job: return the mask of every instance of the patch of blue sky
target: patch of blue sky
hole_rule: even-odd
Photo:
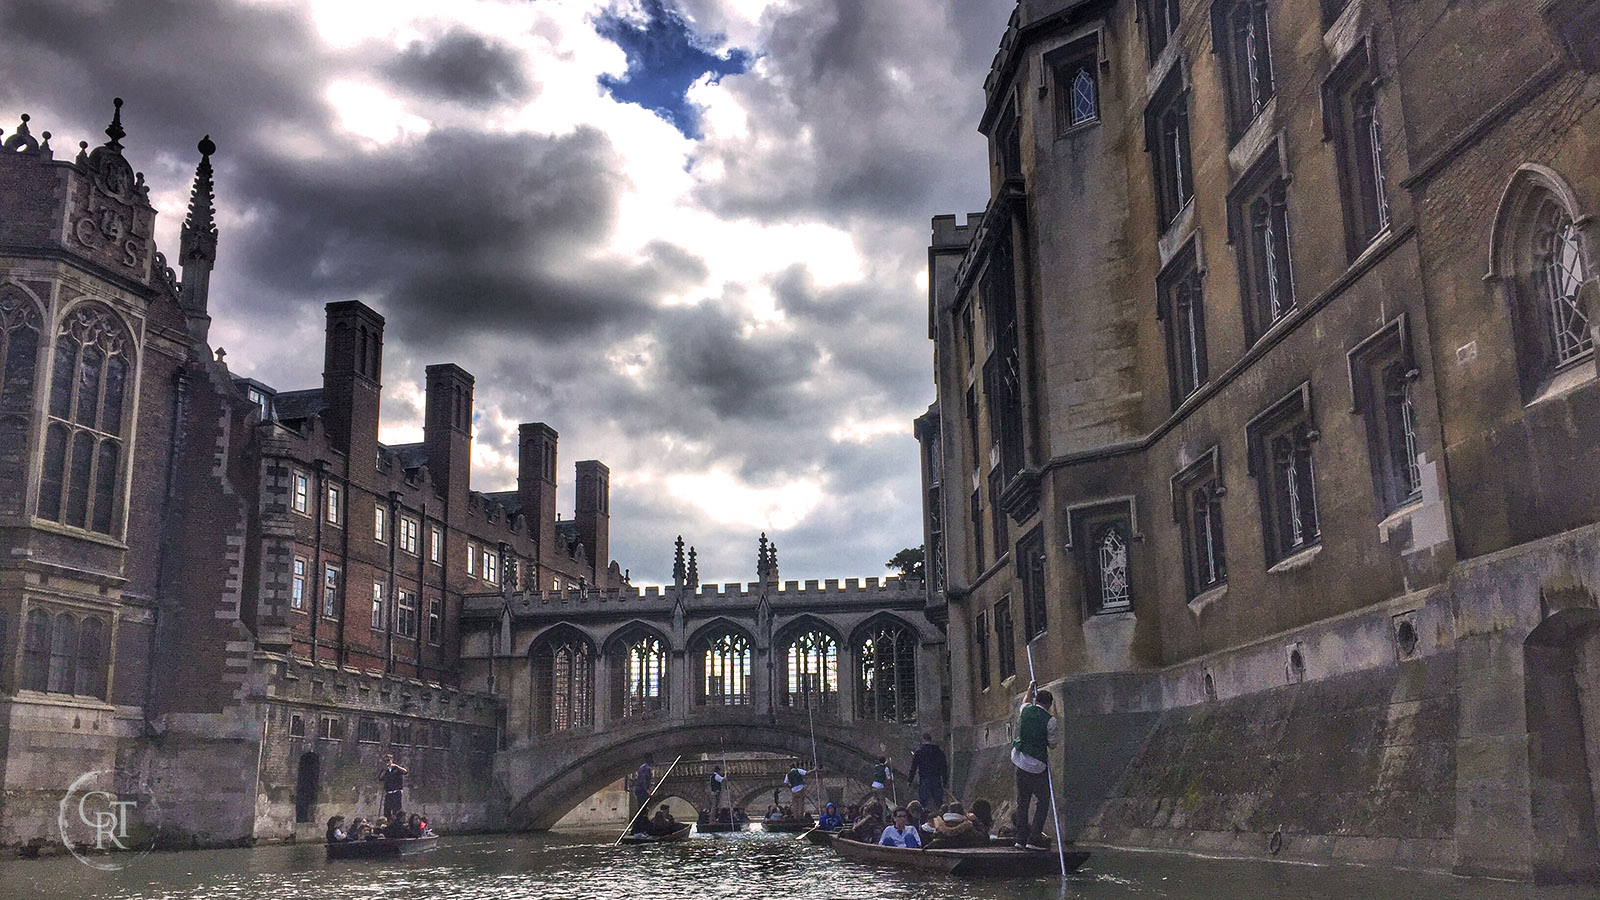
[[[623,76],[602,75],[598,81],[615,100],[648,108],[692,140],[700,137],[700,110],[686,98],[689,87],[708,73],[714,82],[727,75],[746,72],[756,57],[750,51],[736,47],[719,52],[714,46],[722,40],[722,35],[703,36],[696,33],[680,11],[668,0],[643,0],[637,11],[643,15],[626,15],[614,7],[595,19],[596,33],[623,49],[629,66]]]

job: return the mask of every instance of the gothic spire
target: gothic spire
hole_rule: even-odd
[[[692,589],[698,589],[699,585],[699,579],[695,547],[691,546],[688,552],[687,577],[687,586]]]
[[[758,546],[757,575],[758,582],[765,583],[767,579],[769,564],[768,540],[763,530],[760,535]]]
[[[216,151],[216,147],[207,134],[197,145],[201,158],[196,170],[187,216],[181,228],[179,262],[182,273],[179,300],[188,320],[190,336],[204,342],[209,328],[208,306],[209,278],[216,260],[218,236],[214,218],[214,183],[210,158]]]
[[[684,549],[684,540],[680,534],[675,541],[675,552],[673,574],[675,585],[682,587],[686,581],[686,573]]]
[[[775,541],[769,543],[767,580],[776,583],[779,579],[779,574],[777,550]]]
[[[215,221],[213,172],[209,157],[217,151],[214,143],[207,135],[202,138],[197,147],[202,157],[197,167],[186,219],[184,225],[186,229],[202,232],[216,233]]]

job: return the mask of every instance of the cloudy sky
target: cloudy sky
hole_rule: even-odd
[[[112,0],[7,0],[0,4],[0,124],[10,133],[25,111],[67,159],[81,139],[101,143],[113,96],[124,97],[125,153],[153,186],[160,246],[172,256],[202,133],[215,139],[221,258],[211,284],[212,344],[226,348],[231,369],[287,391],[320,385],[323,304],[357,298],[387,316],[382,440],[420,441],[423,366],[453,360],[477,376],[474,489],[514,487],[516,423],[543,420],[560,432],[561,511],[572,514],[572,462],[597,457],[612,470],[612,555],[641,584],[670,580],[673,535],[698,547],[703,582],[753,580],[758,533],[776,540],[784,579],[878,576],[895,550],[921,543],[917,450],[910,423],[933,399],[924,271],[931,215],[979,210],[987,197],[980,90],[1013,0]]]

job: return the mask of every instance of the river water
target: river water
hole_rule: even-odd
[[[121,871],[99,871],[69,857],[0,861],[0,900],[429,900],[641,900],[724,897],[889,900],[930,897],[939,900],[1126,900],[1131,897],[1181,900],[1591,900],[1599,894],[1592,888],[1550,888],[1375,869],[1196,859],[1169,854],[1099,851],[1062,886],[1059,878],[973,880],[871,867],[839,860],[831,850],[779,834],[702,835],[680,844],[617,848],[608,834],[571,832],[515,836],[445,836],[436,851],[399,861],[327,861],[321,845],[273,845],[250,849],[149,854],[128,860]]]

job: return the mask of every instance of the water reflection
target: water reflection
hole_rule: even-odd
[[[70,859],[0,861],[0,898],[23,900],[351,900],[513,900],[536,898],[583,900],[639,900],[734,897],[878,900],[933,898],[944,900],[1125,900],[1142,897],[1181,900],[1403,900],[1574,900],[1596,896],[1591,888],[1548,888],[1350,867],[1315,867],[1268,863],[1198,860],[1164,854],[1099,852],[1062,887],[1058,879],[980,880],[889,870],[838,860],[830,851],[784,835],[757,834],[698,836],[686,843],[627,848],[612,847],[609,835],[574,833],[523,836],[446,837],[436,852],[401,861],[327,861],[321,846],[274,846],[243,850],[150,854],[119,872],[100,872]]]

